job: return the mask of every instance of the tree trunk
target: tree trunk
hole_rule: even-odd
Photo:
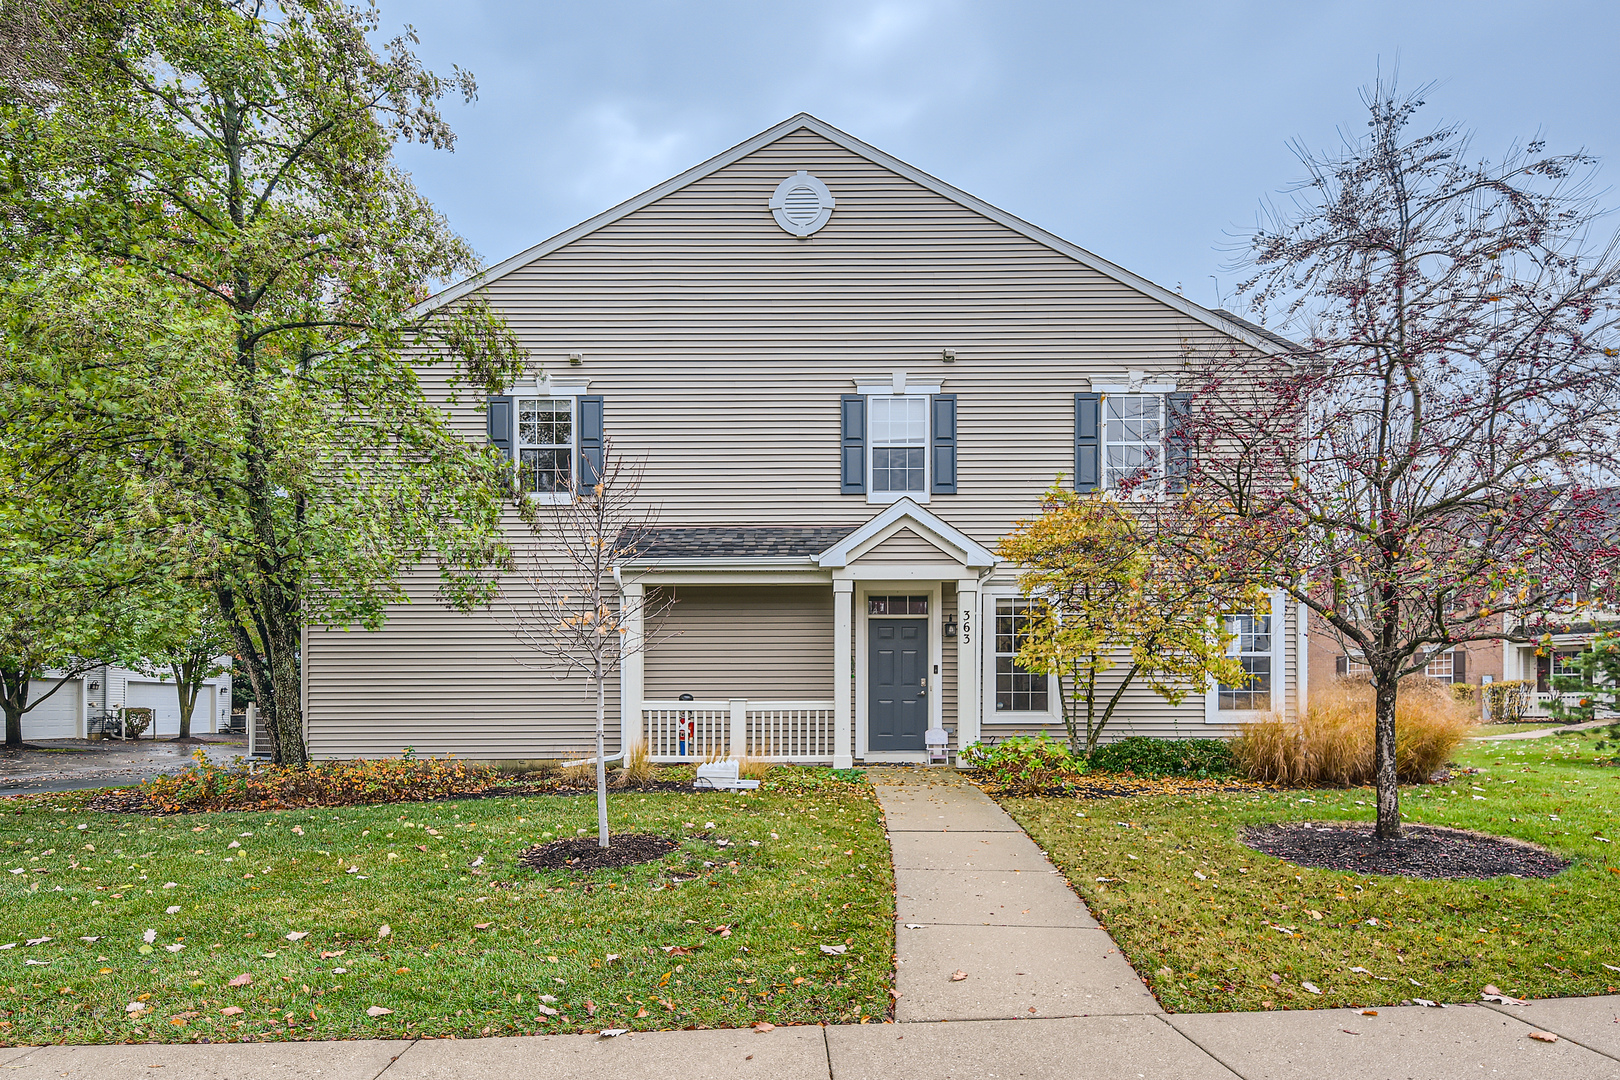
[[[602,665],[599,660],[596,665],[595,678],[597,693],[596,720],[596,774],[599,846],[604,849],[610,847],[607,800],[607,786],[605,756],[605,685],[603,679]]]
[[[303,733],[300,703],[301,689],[296,645],[288,641],[288,633],[274,633],[269,645],[274,702],[271,730],[276,750],[277,764],[302,768],[308,760]]]
[[[1381,673],[1374,676],[1376,709],[1375,714],[1375,773],[1377,816],[1376,835],[1382,839],[1399,839],[1402,835],[1396,756],[1395,716],[1398,681],[1393,673]]]
[[[8,671],[0,675],[0,690],[3,694],[0,703],[5,715],[5,746],[9,749],[19,748],[23,745],[22,726],[23,715],[27,710],[27,699],[30,685],[31,673],[27,671]]]
[[[200,691],[200,680],[195,677],[203,669],[203,665],[194,663],[192,657],[177,663],[170,663],[170,669],[175,678],[179,711],[179,730],[178,739],[183,740],[189,738],[196,700]]]
[[[1085,753],[1088,760],[1096,750],[1101,735],[1108,726],[1126,691],[1140,670],[1140,664],[1133,664],[1111,696],[1100,721],[1092,728],[1088,729]]]

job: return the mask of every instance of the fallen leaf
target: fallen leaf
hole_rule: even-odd
[[[302,827],[295,825],[291,831],[297,835],[304,836],[304,831]]]
[[[1281,981],[1281,976],[1275,972],[1268,975],[1269,980],[1275,985],[1280,985]]]
[[[333,958],[339,958],[345,955],[346,950],[337,950],[335,951],[323,951],[319,954],[319,958],[323,960]]]
[[[158,932],[154,929],[146,929],[142,935],[143,941],[147,944],[154,944]]]
[[[181,951],[186,947],[182,944],[176,943],[164,946],[165,950],[171,953],[177,953]]]
[[[541,1013],[547,1016],[557,1016],[559,1011],[545,1005],[541,1005],[537,1007]]]
[[[1195,878],[1200,881],[1204,881],[1207,880],[1207,876],[1201,872],[1195,870],[1194,873]]]
[[[647,1009],[643,1007],[639,1009],[635,1015],[636,1019],[646,1018],[649,1014]]]
[[[379,939],[385,938],[391,936],[391,928],[388,924],[384,924],[380,927],[377,935]]]
[[[475,868],[483,865],[485,861],[484,857],[480,855],[474,861],[469,864],[469,867]]]
[[[1447,1008],[1447,1005],[1426,999],[1418,998],[1412,998],[1414,1004],[1432,1008]]]
[[[241,1007],[237,1006],[229,1006],[221,1009],[221,1015],[226,1016],[232,1016],[241,1014],[245,1010]]]
[[[1494,993],[1486,991],[1481,994],[1481,1000],[1507,1005],[1528,1006],[1529,1002],[1525,1000],[1502,994],[1498,992]]]
[[[81,936],[79,940],[93,943],[100,940],[100,935],[94,935],[92,936]]]
[[[951,974],[949,977],[949,981],[958,982],[966,980],[968,976],[966,972],[959,969]]]
[[[39,937],[41,938],[29,939],[24,943],[28,946],[34,946],[46,943],[54,939],[50,937]]]
[[[145,1003],[139,1002],[130,1002],[126,1007],[126,1013],[137,1014],[145,1011],[149,1008]]]
[[[1345,1033],[1351,1035],[1360,1035],[1360,1032],[1349,1029],[1340,1029]]]
[[[923,924],[908,923],[903,925],[907,929],[915,930],[924,928]]]
[[[626,1033],[630,1029],[620,1028],[611,1028],[609,1029],[603,1029],[599,1032],[599,1036],[603,1038],[612,1038]]]
[[[1369,1009],[1360,1010],[1360,1014],[1366,1016],[1377,1016],[1378,1014],[1377,1010]]]
[[[775,1029],[775,1024],[763,1021],[753,1024],[753,1030],[757,1033],[767,1033]]]
[[[1533,1031],[1528,1033],[1528,1038],[1547,1043],[1554,1043],[1558,1041],[1559,1036],[1555,1034],[1541,1031]]]
[[[621,954],[606,954],[605,958],[605,962],[612,962],[621,958]]]
[[[1322,994],[1322,991],[1311,982],[1306,981],[1300,984],[1303,989],[1310,993],[1317,995]]]
[[[392,1014],[394,1010],[378,1006],[370,1006],[366,1011],[367,1015],[374,1018]]]
[[[1600,965],[1609,970],[1613,971],[1620,972],[1620,967],[1604,963]]]
[[[1324,917],[1322,913],[1316,910],[1307,909],[1306,914],[1314,920],[1321,921]]]
[[[182,908],[178,905],[171,905],[165,909],[165,913],[171,915],[179,913]]]
[[[30,958],[24,960],[25,966],[45,966],[51,962],[47,960],[41,960]]]
[[[484,931],[489,929],[494,924],[489,922],[474,924],[474,930]]]
[[[588,1016],[594,1016],[597,1011],[597,1007],[593,1001],[587,999],[585,1003]]]
[[[306,931],[290,932],[284,935],[286,940],[291,941],[298,941],[308,936],[310,932]]]
[[[828,955],[843,955],[847,949],[846,945],[841,944],[833,946],[823,945],[819,946],[821,953]]]
[[[1367,968],[1356,966],[1349,969],[1352,973],[1366,974],[1368,975],[1372,974]]]
[[[251,974],[247,973],[242,973],[229,981],[228,985],[232,987],[241,987],[251,984],[253,980]]]

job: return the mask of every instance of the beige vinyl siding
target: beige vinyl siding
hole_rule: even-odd
[[[936,563],[957,565],[957,560],[911,529],[902,528],[857,558],[856,562],[866,564],[931,564]]]
[[[605,397],[605,430],[616,451],[645,463],[641,491],[666,525],[748,524],[859,525],[884,509],[861,495],[840,495],[840,395],[854,392],[855,377],[887,379],[896,369],[958,397],[958,494],[928,496],[928,509],[989,548],[1021,517],[1032,515],[1055,474],[1073,471],[1073,395],[1094,381],[1121,382],[1130,368],[1170,374],[1216,334],[1172,308],[803,128],[488,284],[480,294],[502,311],[531,359],[531,370],[590,380],[588,392]],[[492,615],[449,612],[433,598],[431,578],[422,578],[378,633],[312,630],[307,665],[311,746],[321,756],[452,750],[474,758],[573,754],[589,740],[593,696],[578,678],[561,680],[519,661],[530,659]],[[800,168],[821,177],[838,201],[828,225],[806,240],[778,228],[766,204],[779,181]],[[473,393],[451,402],[448,365],[423,366],[423,384],[471,440],[486,439],[483,401]],[[725,681],[736,659],[725,654],[703,678]],[[676,689],[660,668],[657,687]],[[651,661],[646,693],[656,693]]]
[[[645,692],[647,699],[668,700],[688,692],[699,699],[833,700],[833,596],[830,586],[754,587],[681,586],[674,590],[675,603],[649,634],[652,643],[645,658]]]

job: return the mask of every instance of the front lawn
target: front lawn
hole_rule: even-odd
[[[1476,1001],[1487,983],[1519,998],[1616,993],[1620,975],[1620,768],[1594,766],[1591,738],[1567,737],[1467,745],[1456,758],[1479,773],[1459,773],[1448,783],[1402,790],[1406,820],[1514,837],[1546,846],[1575,861],[1567,871],[1550,879],[1425,881],[1301,868],[1243,846],[1236,838],[1246,826],[1282,821],[1370,821],[1373,813],[1371,789],[1144,796],[1130,799],[1003,798],[1006,808],[1052,856],[1168,1010],[1211,1011],[1393,1004],[1405,1000]]]
[[[892,998],[893,879],[877,806],[864,784],[794,782],[793,774],[827,775],[825,770],[777,770],[782,779],[755,793],[621,793],[609,799],[615,829],[678,836],[681,846],[658,863],[590,874],[528,871],[513,858],[527,846],[595,829],[594,797],[549,796],[158,818],[88,813],[83,795],[45,796],[0,803],[0,901],[10,913],[0,935],[0,1042],[10,1044],[497,1035],[539,1032],[856,1021],[886,1014]]]

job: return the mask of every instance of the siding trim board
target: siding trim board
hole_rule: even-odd
[[[971,210],[1090,269],[1138,291],[1228,337],[1239,340],[1266,356],[1287,356],[1274,335],[1257,333],[1247,325],[1194,303],[1175,293],[941,180],[806,113],[799,113],[674,177],[429,298],[408,313],[419,317],[463,298],[512,272],[698,181],[799,130],[806,129]],[[759,212],[769,214],[768,208],[762,205]]]

